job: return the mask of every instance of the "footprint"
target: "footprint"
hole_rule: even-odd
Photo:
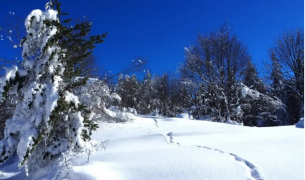
[[[249,173],[249,179],[260,180],[264,180],[262,176],[257,169],[255,165],[248,161],[235,154],[231,153],[227,153],[227,152],[221,150],[208,147],[204,146],[198,146],[198,145],[194,147],[202,148],[215,151],[222,154],[226,154],[232,157],[233,157],[233,159],[239,163],[241,163],[246,169]],[[173,139],[173,134],[174,133],[170,132],[165,135],[168,143],[174,143],[174,142]],[[181,146],[181,144],[177,142],[175,143],[180,146]]]
[[[157,119],[153,119],[155,123],[156,127],[159,127]]]
[[[173,133],[172,132],[170,132],[167,134],[166,135],[169,140],[167,141],[170,143],[174,143],[173,140]]]
[[[258,171],[255,165],[248,161],[232,153],[229,153],[230,156],[234,157],[234,159],[240,163],[242,163],[249,171],[252,178],[256,180],[263,180],[263,178]]]

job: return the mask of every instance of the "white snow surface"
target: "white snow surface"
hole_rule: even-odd
[[[199,121],[180,118],[168,118],[138,115],[133,117],[133,122],[121,123],[99,123],[100,128],[94,133],[92,139],[96,142],[101,142],[94,152],[90,150],[89,162],[87,153],[75,157],[70,163],[70,170],[62,171],[65,177],[70,180],[138,180],[195,180],[199,179],[216,180],[244,180],[249,179],[256,180],[260,179],[269,180],[298,180],[304,178],[304,130],[293,126],[272,127],[256,128],[204,121]],[[0,178],[21,180],[26,179],[24,169],[17,169],[18,160],[14,157],[0,167]],[[49,179],[60,171],[56,168],[51,168],[48,175],[41,179]]]

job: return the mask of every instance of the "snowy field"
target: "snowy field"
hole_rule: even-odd
[[[103,143],[89,157],[85,154],[81,156],[76,156],[67,163],[67,168],[57,166],[49,169],[49,175],[39,179],[49,179],[57,173],[56,180],[63,176],[70,180],[84,180],[88,179],[107,180],[199,180],[246,180],[251,179],[280,180],[299,180],[304,179],[304,129],[298,128],[294,126],[276,127],[255,128],[204,121],[197,121],[178,118],[169,118],[142,116],[136,116],[132,122],[113,124],[101,123],[99,128],[93,135],[92,139]],[[34,177],[26,178],[24,169],[17,169],[17,158],[13,158],[8,162],[0,166],[0,178],[17,180],[30,179]]]

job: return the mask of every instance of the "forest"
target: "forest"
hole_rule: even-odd
[[[185,61],[178,67],[179,73],[166,73],[159,75],[152,75],[150,71],[147,71],[143,78],[133,74],[129,75],[119,74],[118,80],[110,85],[112,92],[116,93],[121,97],[121,101],[118,107],[134,108],[140,114],[148,114],[155,113],[170,117],[175,117],[182,113],[187,113],[195,119],[199,119],[210,118],[212,121],[223,122],[230,120],[242,123],[246,126],[267,126],[290,125],[295,124],[303,116],[304,62],[304,37],[303,30],[300,29],[283,33],[283,36],[277,39],[273,47],[269,49],[270,55],[270,65],[265,68],[269,73],[266,78],[261,76],[254,65],[245,45],[235,35],[231,33],[229,25],[225,24],[220,28],[205,35],[199,35],[196,42],[185,49]]]

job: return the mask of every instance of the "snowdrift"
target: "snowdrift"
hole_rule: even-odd
[[[63,164],[55,166],[44,176],[38,179],[51,179],[56,175],[56,180],[65,177],[70,180],[82,180],[86,179],[93,180],[132,180],[136,179],[155,180],[169,180],[202,179],[217,180],[221,179],[232,180],[258,179],[277,180],[298,180],[304,178],[304,130],[293,126],[256,128],[204,121],[200,121],[178,118],[166,118],[150,116],[133,116],[133,122],[119,123],[100,123],[98,131],[91,137],[98,142],[95,151],[85,153],[81,156],[76,156],[67,163],[67,169]],[[0,167],[2,179],[26,179],[24,169],[17,169],[16,159],[12,159],[6,164]]]

